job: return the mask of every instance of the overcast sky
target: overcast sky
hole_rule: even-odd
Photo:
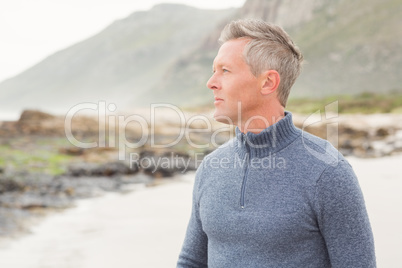
[[[231,7],[239,7],[243,5],[245,0],[159,0],[60,0],[0,0],[0,82],[7,78],[14,76],[32,66],[51,54],[89,37],[97,33],[116,20],[124,18],[138,10],[146,10],[158,3],[183,3],[188,5],[206,9],[221,9]]]

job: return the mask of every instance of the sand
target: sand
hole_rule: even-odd
[[[358,177],[365,199],[374,235],[376,248],[377,266],[381,268],[398,268],[402,267],[402,209],[402,155],[391,157],[386,157],[375,159],[366,159],[348,158]]]
[[[33,228],[32,234],[13,241],[0,243],[0,267],[21,268],[87,268],[134,267],[157,268],[174,267],[178,256],[190,213],[192,184],[194,174],[188,174],[170,183],[151,188],[138,189],[128,194],[108,194],[102,197],[78,201],[77,207],[47,217],[39,224]],[[402,245],[402,212],[402,155],[375,159],[365,159],[349,158],[358,176],[364,193],[375,238],[378,267],[400,267],[402,260],[400,252]]]
[[[181,247],[190,213],[192,184],[193,175],[189,174],[185,177],[160,186],[138,190],[125,194],[108,194],[102,197],[79,201],[77,207],[49,216],[38,225],[33,228],[32,234],[21,238],[10,243],[2,243],[0,250],[0,267],[15,268],[70,268],[151,267],[174,267]]]

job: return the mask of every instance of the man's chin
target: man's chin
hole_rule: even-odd
[[[218,113],[217,112],[216,110],[213,116],[214,120],[221,123],[232,125],[234,124],[233,120],[229,117]]]

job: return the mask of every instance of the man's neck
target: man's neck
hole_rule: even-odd
[[[284,109],[281,110],[279,110],[275,113],[270,113],[270,115],[259,115],[251,116],[239,123],[238,121],[237,126],[239,127],[240,132],[246,133],[251,132],[257,134],[259,133],[270,126],[273,125],[285,117]]]

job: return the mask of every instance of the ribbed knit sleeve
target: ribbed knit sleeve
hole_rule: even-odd
[[[322,174],[317,184],[316,193],[316,204],[318,225],[325,240],[329,255],[332,268],[354,267],[371,268],[376,266],[374,247],[374,241],[362,193],[359,186],[358,181],[350,165],[344,160],[338,162],[336,166],[329,166]]]
[[[177,268],[195,268],[208,267],[207,263],[208,259],[207,254],[207,248],[208,240],[206,235],[202,228],[199,211],[199,192],[202,176],[203,169],[203,165],[201,164],[196,173],[196,175],[193,192],[192,209],[191,215],[182,249],[178,259]]]

